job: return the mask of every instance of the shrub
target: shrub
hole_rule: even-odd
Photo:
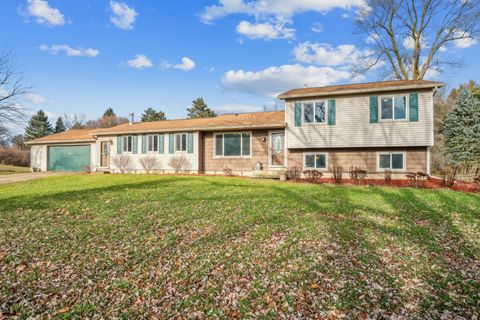
[[[391,185],[392,183],[392,171],[390,170],[385,170],[384,173],[384,180],[386,185]]]
[[[458,171],[458,167],[447,167],[441,172],[441,176],[442,180],[441,185],[443,187],[449,188],[453,186],[455,182]]]
[[[4,147],[0,146],[0,162],[1,164],[18,166],[28,167],[30,164],[30,155],[28,150],[21,150],[14,148]]]
[[[365,179],[367,175],[367,171],[356,167],[351,167],[350,173],[350,177],[352,181],[356,184],[360,185],[361,184],[363,185],[365,181]]]
[[[306,170],[302,173],[304,174],[306,180],[311,183],[319,183],[321,178],[323,175],[323,173],[319,171],[315,170]]]
[[[343,175],[343,170],[342,166],[334,165],[331,168],[330,166],[330,170],[332,174],[332,178],[333,178],[335,183],[340,184],[341,184],[343,180],[342,173]]]
[[[144,156],[146,157],[141,157],[139,161],[141,163],[140,164],[146,173],[148,174],[153,170],[159,167],[160,165],[160,161],[156,158],[158,157],[150,156]]]
[[[297,181],[300,177],[302,171],[300,167],[298,166],[292,166],[294,167],[290,167],[287,171],[287,178],[294,181]]]
[[[228,176],[232,176],[234,175],[232,169],[228,167],[224,167],[223,171],[224,175]]]
[[[181,171],[186,171],[190,165],[189,162],[188,158],[184,155],[179,155],[181,156],[175,156],[170,158],[168,165],[174,170],[175,174],[177,174]]]
[[[113,157],[112,160],[113,164],[118,168],[122,174],[126,172],[130,164],[131,160],[130,156],[126,155],[121,155],[119,156]]]

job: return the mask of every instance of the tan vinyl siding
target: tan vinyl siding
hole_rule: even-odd
[[[406,167],[405,172],[416,172],[420,171],[425,172],[427,171],[427,147],[406,147],[404,148],[353,148],[331,149],[290,149],[288,155],[288,167],[298,166],[304,169],[303,158],[304,154],[313,152],[326,153],[328,165],[330,167],[334,165],[342,166],[344,172],[349,172],[351,167],[367,170],[369,174],[378,173],[377,166],[377,154],[380,152],[406,152]]]
[[[287,148],[320,148],[327,147],[331,148],[346,147],[381,147],[404,146],[433,146],[433,95],[431,89],[422,91],[395,92],[387,93],[340,96],[327,98],[336,100],[336,125],[330,126],[326,124],[305,124],[302,117],[302,125],[296,128],[294,124],[294,101],[311,101],[317,99],[290,100],[286,101],[287,143]],[[409,93],[419,93],[418,106],[419,122],[408,122],[408,112],[406,121],[380,121],[375,124],[370,124],[370,96],[387,96],[403,94],[407,95],[407,102]],[[317,100],[327,100],[325,97]]]

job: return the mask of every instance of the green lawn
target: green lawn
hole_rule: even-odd
[[[17,173],[21,173],[30,172],[30,168],[28,167],[23,167],[8,165],[0,164],[0,175],[11,174]]]
[[[74,175],[0,186],[0,316],[72,318],[94,317],[131,319],[140,317],[255,318],[310,318],[346,316],[350,318],[384,318],[396,314],[413,318],[451,316],[478,317],[480,308],[480,195],[449,191],[297,184],[233,178],[111,175]]]

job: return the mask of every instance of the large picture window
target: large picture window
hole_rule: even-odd
[[[407,117],[407,96],[394,96],[392,97],[381,97],[381,120],[405,120]]]
[[[146,138],[148,139],[147,144],[147,151],[150,152],[158,152],[159,144],[159,139],[158,135],[150,135]]]
[[[326,105],[325,101],[317,101],[315,102],[307,102],[303,103],[304,121],[304,123],[325,123],[326,115]]]
[[[133,146],[133,136],[123,136],[122,139],[122,152],[127,153],[128,153],[132,152]]]
[[[393,152],[391,153],[379,153],[378,156],[378,167],[379,171],[386,170],[399,170],[404,171],[405,169],[405,153],[403,152]]]
[[[241,157],[250,156],[251,152],[251,133],[222,133],[220,134],[215,134],[215,156],[234,157]]]
[[[309,169],[326,170],[327,168],[327,154],[325,153],[307,153],[305,154],[304,155],[304,167],[305,169]]]
[[[186,152],[187,144],[187,135],[186,133],[183,133],[179,134],[175,134],[175,151],[178,152]]]

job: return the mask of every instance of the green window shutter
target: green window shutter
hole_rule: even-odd
[[[301,126],[301,103],[296,102],[294,106],[294,123],[295,127],[297,127]]]
[[[370,123],[378,123],[378,97],[376,96],[371,96],[370,99]]]
[[[159,137],[159,153],[162,154],[164,153],[164,134],[160,134]]]
[[[121,154],[122,152],[122,136],[117,136],[117,154]]]
[[[193,133],[189,132],[191,133],[187,133],[187,152],[191,154],[192,153],[194,152],[194,146],[193,142],[194,138],[193,137]]]
[[[132,152],[133,154],[137,154],[138,152],[138,135],[134,135],[133,138],[133,147]]]
[[[169,153],[172,154],[174,153],[174,135],[175,134],[171,133],[169,135]]]
[[[336,123],[336,101],[334,100],[329,100],[328,103],[328,125],[335,125]]]
[[[142,149],[141,147],[142,154],[146,154],[147,150],[147,138],[145,134],[142,134]]]
[[[419,121],[418,104],[418,93],[414,93],[409,95],[409,120],[413,122],[417,122]]]

